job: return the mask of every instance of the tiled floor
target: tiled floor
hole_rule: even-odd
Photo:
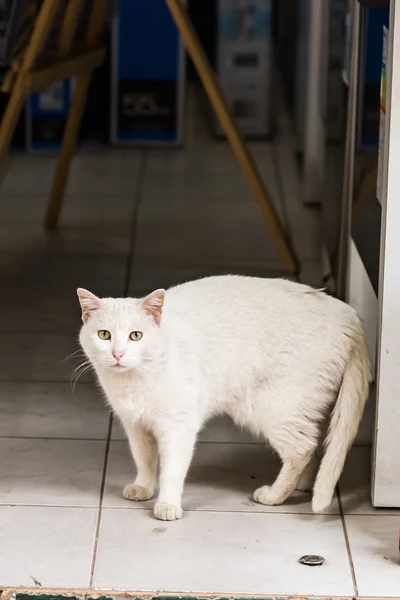
[[[78,156],[74,165],[59,232],[44,234],[41,223],[54,161],[40,157],[13,157],[0,189],[0,275],[3,281],[0,302],[0,588],[7,586],[79,587],[259,594],[344,595],[399,595],[397,545],[399,513],[373,511],[368,496],[369,448],[356,448],[350,456],[340,487],[340,499],[335,498],[328,515],[312,516],[309,495],[297,493],[285,506],[270,508],[252,503],[250,494],[262,482],[271,481],[278,468],[277,460],[251,437],[238,433],[223,421],[214,423],[202,434],[184,495],[185,516],[180,522],[164,523],[154,521],[148,502],[140,506],[122,499],[121,489],[135,474],[123,433],[117,423],[112,425],[99,392],[86,375],[73,390],[67,379],[74,362],[64,360],[77,349],[79,317],[75,288],[82,285],[100,294],[136,294],[194,276],[231,271],[284,276],[283,266],[227,145],[210,140],[203,126],[194,125],[194,136],[185,152],[86,151]],[[251,145],[281,215],[289,225],[303,266],[303,279],[318,286],[320,282],[318,213],[303,208],[298,201],[298,184],[288,135],[283,131],[274,144]],[[297,563],[303,554],[321,554],[327,559],[323,567],[310,569]]]

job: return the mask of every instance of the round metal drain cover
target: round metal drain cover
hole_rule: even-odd
[[[316,555],[303,555],[299,560],[300,563],[309,566],[321,566],[325,561],[324,557]]]

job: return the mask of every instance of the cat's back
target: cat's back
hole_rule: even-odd
[[[356,322],[358,319],[353,309],[342,302],[308,286],[287,280],[228,275],[204,278],[177,286],[167,291],[165,309],[181,319],[194,324],[234,325],[238,328],[253,323],[259,327],[266,323],[279,326],[281,330],[290,327],[313,328],[329,321],[332,326],[339,323]]]
[[[177,347],[187,362],[192,357],[200,362],[204,371],[215,375],[217,381],[231,381],[235,373],[241,373],[241,382],[247,376],[249,381],[265,376],[283,378],[290,374],[291,379],[312,379],[316,369],[333,367],[341,361],[345,361],[351,351],[352,341],[362,335],[362,326],[354,310],[349,306],[313,288],[286,280],[256,278],[239,276],[223,276],[206,278],[181,285],[167,290],[162,321],[170,325],[169,336],[177,341]]]

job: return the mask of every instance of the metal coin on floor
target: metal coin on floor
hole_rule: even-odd
[[[299,560],[300,563],[309,566],[321,566],[325,561],[324,557],[316,555],[303,555]]]

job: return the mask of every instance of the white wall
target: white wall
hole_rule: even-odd
[[[398,440],[400,423],[400,241],[400,56],[400,3],[391,1],[387,70],[386,111],[382,191],[382,216],[379,303],[379,336],[377,356],[377,414],[373,462],[373,475],[372,494],[374,507],[400,508],[400,445]]]

